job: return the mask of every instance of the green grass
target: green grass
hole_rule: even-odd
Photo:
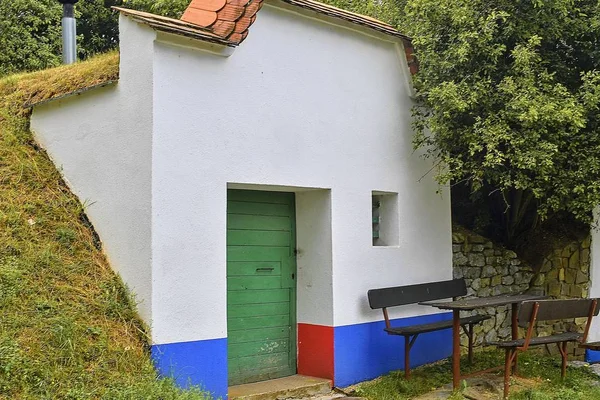
[[[110,268],[86,219],[83,206],[68,189],[45,152],[36,145],[29,129],[29,111],[22,104],[51,98],[118,77],[118,53],[111,53],[83,63],[33,73],[10,76],[0,80],[0,399],[201,399],[208,398],[197,389],[182,391],[169,380],[162,380],[157,377],[149,355],[147,333],[123,284]]]
[[[534,387],[518,392],[511,393],[510,400],[600,400],[600,379],[590,371],[588,367],[576,368],[568,368],[566,380],[560,379],[560,356],[547,356],[537,352],[528,352],[520,355],[519,361],[520,375],[541,383]],[[353,394],[373,400],[401,400],[410,399],[423,394],[452,382],[450,359],[438,363],[421,367],[413,370],[411,380],[405,380],[402,371],[393,372],[375,380],[357,385]],[[474,365],[470,366],[464,357],[461,361],[463,373],[475,371],[502,365],[504,361],[504,353],[494,350],[488,350],[476,353]],[[452,400],[464,399],[459,390],[452,396]]]

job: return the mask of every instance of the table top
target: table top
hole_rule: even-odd
[[[476,298],[467,298],[455,301],[437,301],[439,300],[422,302],[418,304],[433,306],[441,309],[456,310],[472,310],[482,308],[500,306],[517,303],[530,300],[539,300],[547,298],[547,296],[528,294],[504,294],[495,296]]]

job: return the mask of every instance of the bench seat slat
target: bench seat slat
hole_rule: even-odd
[[[529,345],[531,346],[548,344],[566,342],[573,342],[578,341],[584,336],[580,333],[572,332],[566,332],[560,334],[541,337],[535,337],[531,338]],[[516,339],[518,340],[502,341],[494,341],[486,343],[486,345],[497,346],[503,348],[509,348],[520,347],[524,345],[526,339]]]
[[[451,328],[453,324],[452,319],[448,320],[424,324],[418,325],[414,325],[403,327],[393,327],[385,330],[388,334],[395,335],[409,336],[413,335],[441,330]],[[473,315],[475,316],[465,317],[460,319],[461,326],[471,324],[475,324],[488,319],[492,317],[485,315]]]

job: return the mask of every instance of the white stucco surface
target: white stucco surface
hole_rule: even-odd
[[[246,41],[227,58],[157,42],[155,49],[153,177],[153,208],[154,260],[156,268],[154,337],[159,343],[226,337],[226,183],[243,183],[322,188],[331,189],[331,291],[312,291],[314,305],[333,300],[333,315],[306,306],[306,299],[299,299],[299,316],[303,321],[343,325],[378,320],[381,312],[368,310],[366,291],[371,288],[452,278],[449,198],[436,195],[437,186],[430,177],[418,181],[430,167],[411,150],[410,101],[406,84],[406,67],[400,61],[402,49],[396,41],[378,39],[266,6],[262,10]],[[398,192],[399,245],[391,248],[373,248],[371,236],[371,191]],[[299,208],[297,218],[301,225],[312,217]],[[432,308],[412,311],[417,313],[434,312]],[[299,260],[302,267],[308,269],[302,256]]]
[[[329,190],[316,190],[296,193],[297,237],[297,313],[297,322],[320,325],[333,326],[333,289],[332,256],[331,209],[331,194]]]
[[[122,18],[120,27],[121,33],[120,53],[121,61],[120,81],[117,85],[95,90],[35,107],[31,120],[31,127],[37,139],[60,169],[71,189],[86,206],[86,212],[102,240],[104,249],[112,266],[122,277],[135,296],[140,314],[145,321],[150,323],[152,318],[151,229],[151,203],[152,63],[153,31]]]
[[[35,129],[81,198],[97,201],[89,211],[115,267],[143,299],[147,321],[151,318],[153,342],[164,344],[226,337],[226,199],[228,186],[261,189],[265,185],[297,193],[298,281],[298,322],[338,326],[380,320],[380,312],[368,309],[367,289],[452,278],[450,207],[449,194],[440,195],[431,175],[422,178],[431,166],[412,151],[409,74],[400,41],[359,27],[353,30],[267,5],[260,12],[248,38],[231,54],[214,48],[193,48],[191,39],[171,39],[164,33],[155,41],[149,29],[121,17],[121,78],[116,90],[90,93],[86,102],[81,99],[58,102],[34,112]],[[397,193],[397,246],[372,246],[372,192]],[[436,312],[433,308],[407,307],[391,316],[400,317]],[[78,140],[76,134],[85,123],[93,127],[97,141]],[[80,154],[96,152],[96,159],[86,163]]]

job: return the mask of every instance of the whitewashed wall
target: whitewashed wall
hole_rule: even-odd
[[[143,318],[152,326],[153,343],[164,344],[226,337],[226,192],[228,187],[264,188],[268,184],[297,193],[298,247],[301,253],[298,259],[298,322],[338,326],[380,320],[380,313],[369,309],[365,298],[367,289],[452,278],[449,194],[439,195],[431,174],[421,179],[431,166],[412,152],[409,77],[400,41],[359,27],[352,30],[268,5],[262,8],[247,40],[228,57],[222,48],[166,34],[157,35],[150,29],[121,16],[121,72],[119,85],[35,108],[31,125],[81,200],[93,202],[88,211],[104,243],[112,265],[136,293]],[[372,246],[371,192],[398,193],[398,244],[391,247]],[[433,308],[405,307],[391,317],[412,316],[435,312]],[[320,236],[310,237],[311,225]]]
[[[226,188],[232,183],[330,189],[332,288],[321,293],[324,304],[333,298],[333,325],[346,325],[381,319],[380,313],[367,309],[366,290],[376,287],[448,279],[452,274],[449,195],[436,195],[437,186],[430,175],[419,181],[430,167],[411,150],[410,101],[403,50],[392,38],[370,36],[266,6],[261,11],[247,40],[228,58],[162,42],[156,44],[154,66],[153,208],[154,314],[154,340],[167,343],[226,337]],[[371,191],[398,192],[399,245],[384,248],[372,247],[371,230]],[[436,312],[430,308],[409,308],[397,317]],[[316,324],[331,317],[314,315]],[[314,317],[301,312],[304,322]],[[297,218],[301,222],[304,216],[300,206]]]

